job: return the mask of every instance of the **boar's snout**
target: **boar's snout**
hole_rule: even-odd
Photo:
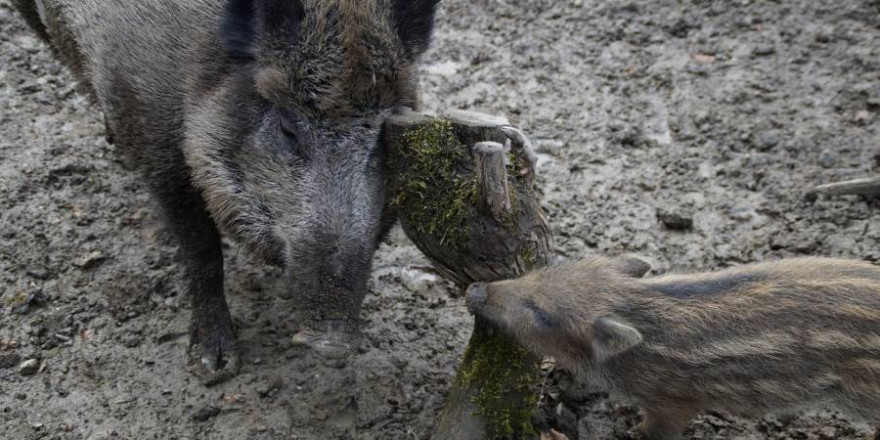
[[[471,313],[476,314],[479,310],[487,301],[486,283],[473,283],[468,288],[466,292],[466,306]]]

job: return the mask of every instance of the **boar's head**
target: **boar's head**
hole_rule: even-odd
[[[416,100],[414,64],[429,42],[437,0],[229,0],[214,38],[202,56],[203,70],[195,76],[192,96],[189,101],[185,152],[195,185],[201,190],[209,210],[220,227],[257,255],[286,267],[294,284],[318,319],[334,319],[357,311],[366,289],[372,253],[393,221],[386,211],[385,152],[379,142],[382,120],[397,106],[413,106]]]

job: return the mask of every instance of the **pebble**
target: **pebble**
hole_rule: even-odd
[[[18,367],[18,372],[20,375],[29,376],[34,374],[38,371],[40,366],[40,362],[36,359],[28,359],[21,363]]]
[[[105,260],[107,258],[99,251],[94,251],[81,256],[75,260],[74,259],[73,265],[79,268],[84,269],[88,269],[96,266]]]
[[[141,344],[141,336],[134,334],[129,334],[122,336],[121,341],[124,346],[128,348],[134,348]]]
[[[741,221],[748,221],[752,219],[758,215],[754,209],[754,208],[749,207],[739,207],[732,209],[729,213],[730,218],[734,220]]]
[[[763,151],[767,151],[771,149],[780,143],[782,139],[782,133],[778,130],[767,130],[758,134],[756,141],[756,145],[759,150]]]
[[[533,142],[535,152],[547,154],[554,155],[558,154],[560,149],[565,145],[563,141],[558,140],[548,139],[538,139]]]
[[[219,408],[212,406],[206,406],[196,410],[191,416],[193,420],[198,422],[202,422],[217,416],[220,412]]]
[[[754,56],[766,56],[774,54],[776,51],[775,47],[771,44],[762,44],[757,46],[756,46],[752,52]]]
[[[27,275],[31,276],[33,278],[40,280],[45,280],[49,278],[49,272],[44,269],[35,267],[28,267],[25,271]]]
[[[837,437],[837,430],[835,427],[831,426],[827,426],[823,428],[822,429],[820,433],[821,437],[827,439],[836,439]]]
[[[837,161],[837,157],[836,153],[829,149],[824,149],[820,154],[818,161],[818,164],[823,168],[832,168],[836,165]]]
[[[401,270],[401,281],[406,288],[412,292],[417,293],[425,292],[428,290],[440,280],[438,276],[432,273],[426,272],[419,269],[412,269],[406,268]]]
[[[692,215],[681,212],[669,210],[662,208],[658,208],[656,215],[658,219],[668,228],[674,230],[682,230],[691,229],[693,226],[693,219]]]

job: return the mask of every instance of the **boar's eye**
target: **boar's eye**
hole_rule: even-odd
[[[530,311],[531,311],[537,323],[545,328],[556,328],[560,327],[559,321],[554,317],[539,307],[532,301],[528,300],[523,302],[523,306]]]
[[[284,143],[286,143],[288,151],[303,160],[307,160],[308,157],[306,145],[303,144],[303,139],[298,130],[293,123],[282,120],[279,123],[279,130],[283,136]]]
[[[280,130],[287,140],[298,142],[298,137],[294,129],[288,128],[288,124],[283,121],[279,123]]]

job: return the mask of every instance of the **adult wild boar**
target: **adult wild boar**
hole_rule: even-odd
[[[637,259],[590,258],[580,262],[534,272],[519,279],[470,286],[466,299],[470,309],[510,331],[520,342],[538,352],[554,356],[561,365],[641,405],[646,415],[640,429],[652,440],[678,439],[689,420],[704,409],[720,409],[747,414],[766,411],[788,411],[818,405],[835,406],[880,428],[880,268],[860,261],[813,258],[783,260],[700,274],[638,278],[651,267]]]
[[[396,106],[416,104],[414,64],[429,42],[437,0],[128,0],[117,2],[94,0],[12,0],[29,24],[54,50],[105,114],[109,134],[142,172],[178,240],[192,304],[191,335],[194,351],[205,367],[208,383],[236,374],[239,364],[233,327],[224,297],[221,230],[267,261],[285,266],[290,276],[290,289],[300,292],[310,325],[309,341],[327,353],[350,349],[375,247],[394,220],[386,210],[384,152],[378,142],[381,122]]]

